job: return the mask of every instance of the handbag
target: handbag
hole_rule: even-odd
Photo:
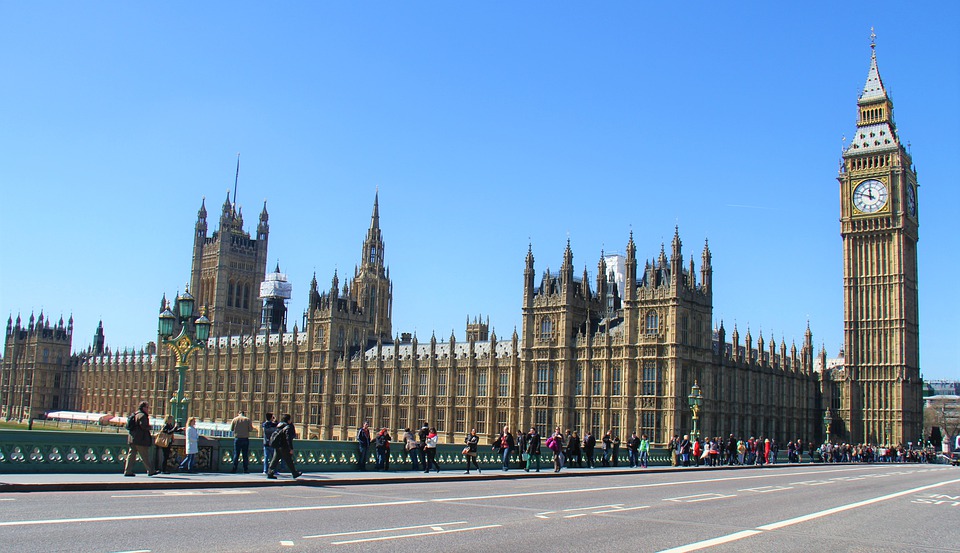
[[[172,436],[164,432],[159,432],[155,438],[154,442],[156,446],[163,449],[168,448],[172,440]]]
[[[522,460],[524,461],[528,461],[530,458],[530,454],[525,452],[523,453],[522,454]]]
[[[469,446],[465,446],[462,451],[462,455],[469,455],[470,453],[470,448]]]

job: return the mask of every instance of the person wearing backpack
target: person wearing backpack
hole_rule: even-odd
[[[133,468],[137,458],[139,456],[147,470],[148,476],[153,476],[158,472],[153,465],[150,454],[150,448],[153,442],[149,417],[149,403],[144,401],[139,404],[137,412],[129,416],[127,420],[127,429],[129,433],[127,441],[129,448],[123,472],[124,476],[131,477],[135,476]]]
[[[293,459],[292,455],[294,451],[293,445],[294,441],[297,437],[296,431],[291,422],[291,414],[283,414],[281,418],[281,422],[271,438],[270,446],[274,448],[274,455],[268,468],[267,479],[276,479],[276,469],[282,460],[290,469],[293,478],[298,478],[302,473],[297,471]]]

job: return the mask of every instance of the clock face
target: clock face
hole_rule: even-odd
[[[908,213],[912,216],[916,216],[916,194],[915,190],[912,186],[908,186],[907,191],[907,207]]]
[[[887,190],[884,184],[880,181],[871,179],[861,182],[855,189],[853,193],[853,200],[855,208],[863,213],[874,213],[878,211],[886,205],[888,194]]]

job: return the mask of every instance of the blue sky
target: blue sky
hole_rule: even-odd
[[[101,318],[111,348],[139,347],[154,338],[161,295],[173,296],[189,277],[193,225],[203,196],[214,220],[234,179],[236,153],[241,153],[238,201],[251,231],[265,198],[270,215],[269,267],[279,264],[292,280],[291,322],[300,320],[311,275],[327,287],[334,271],[352,275],[378,187],[387,258],[394,284],[394,331],[462,339],[467,316],[487,315],[498,335],[507,337],[520,322],[523,260],[531,243],[538,272],[558,268],[569,236],[578,275],[585,265],[593,278],[601,251],[622,252],[632,229],[641,259],[654,258],[679,225],[685,257],[694,256],[698,267],[705,238],[713,251],[715,323],[798,342],[809,320],[815,342],[834,356],[842,345],[842,273],[837,172],[843,136],[854,132],[857,96],[868,74],[870,27],[876,27],[879,70],[894,101],[901,140],[909,142],[919,174],[921,363],[926,378],[960,378],[960,302],[953,283],[959,271],[957,185],[960,71],[956,4],[891,2],[729,6],[634,2],[420,3],[161,3],[4,2],[0,7],[0,217],[0,314],[27,317],[32,312],[75,317],[75,348],[86,348]]]

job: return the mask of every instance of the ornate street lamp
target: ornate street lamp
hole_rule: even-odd
[[[163,343],[172,351],[176,359],[176,368],[178,372],[178,385],[175,397],[170,398],[171,408],[171,413],[178,424],[185,425],[187,416],[187,405],[190,400],[184,397],[185,373],[189,366],[187,362],[189,354],[198,349],[205,348],[209,336],[211,323],[202,309],[199,318],[193,320],[195,300],[186,288],[184,293],[176,298],[175,312],[170,310],[169,303],[159,317],[158,330]],[[180,332],[174,339],[173,334],[177,322],[180,322]]]
[[[688,397],[688,403],[692,412],[693,428],[691,437],[695,440],[699,439],[698,422],[700,409],[703,403],[703,399],[701,394],[701,390],[696,380],[691,390],[691,393]]]
[[[823,420],[824,429],[826,437],[825,439],[825,443],[830,441],[830,426],[832,421],[832,417],[829,409],[825,409]]]

